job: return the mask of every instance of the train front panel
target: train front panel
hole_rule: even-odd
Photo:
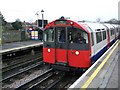
[[[44,62],[52,64],[57,65],[68,67],[81,68],[87,68],[91,65],[90,54],[90,46],[89,33],[82,27],[76,23],[75,22],[63,19],[61,19],[59,20],[53,21],[53,22],[47,25],[44,31],[44,37],[43,58]]]

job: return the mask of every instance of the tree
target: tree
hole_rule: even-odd
[[[16,21],[12,23],[13,28],[16,30],[22,29],[22,22],[18,19],[16,19]]]
[[[120,23],[117,19],[113,18],[113,19],[108,20],[110,21],[106,21],[106,23],[117,24],[119,24]]]
[[[2,26],[3,26],[4,28],[7,23],[4,18],[1,12],[0,13],[0,18]]]
[[[0,26],[2,26],[2,29],[5,30],[7,29],[6,25],[8,24],[5,20],[5,19],[0,11]]]

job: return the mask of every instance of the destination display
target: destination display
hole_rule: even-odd
[[[57,25],[67,25],[69,23],[65,20],[57,20],[57,22],[56,20],[54,24]]]

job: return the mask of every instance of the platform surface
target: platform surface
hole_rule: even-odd
[[[2,53],[9,52],[9,51],[22,49],[30,47],[42,45],[44,43],[39,40],[31,40],[29,41],[19,42],[7,43],[0,46],[0,50],[1,48],[0,53]]]

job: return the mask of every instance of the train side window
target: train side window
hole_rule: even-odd
[[[117,30],[117,34],[118,32],[118,28],[116,28]]]
[[[106,38],[106,31],[103,31],[103,40],[107,39]]]
[[[44,31],[44,41],[49,42],[54,42],[54,30],[52,29],[48,29]]]
[[[102,37],[101,32],[96,32],[97,43],[98,43],[102,41]]]
[[[112,37],[112,30],[110,30],[110,34]]]
[[[113,36],[115,33],[115,29],[113,29]]]
[[[110,32],[111,32],[111,36],[115,34],[114,29],[111,29]]]

